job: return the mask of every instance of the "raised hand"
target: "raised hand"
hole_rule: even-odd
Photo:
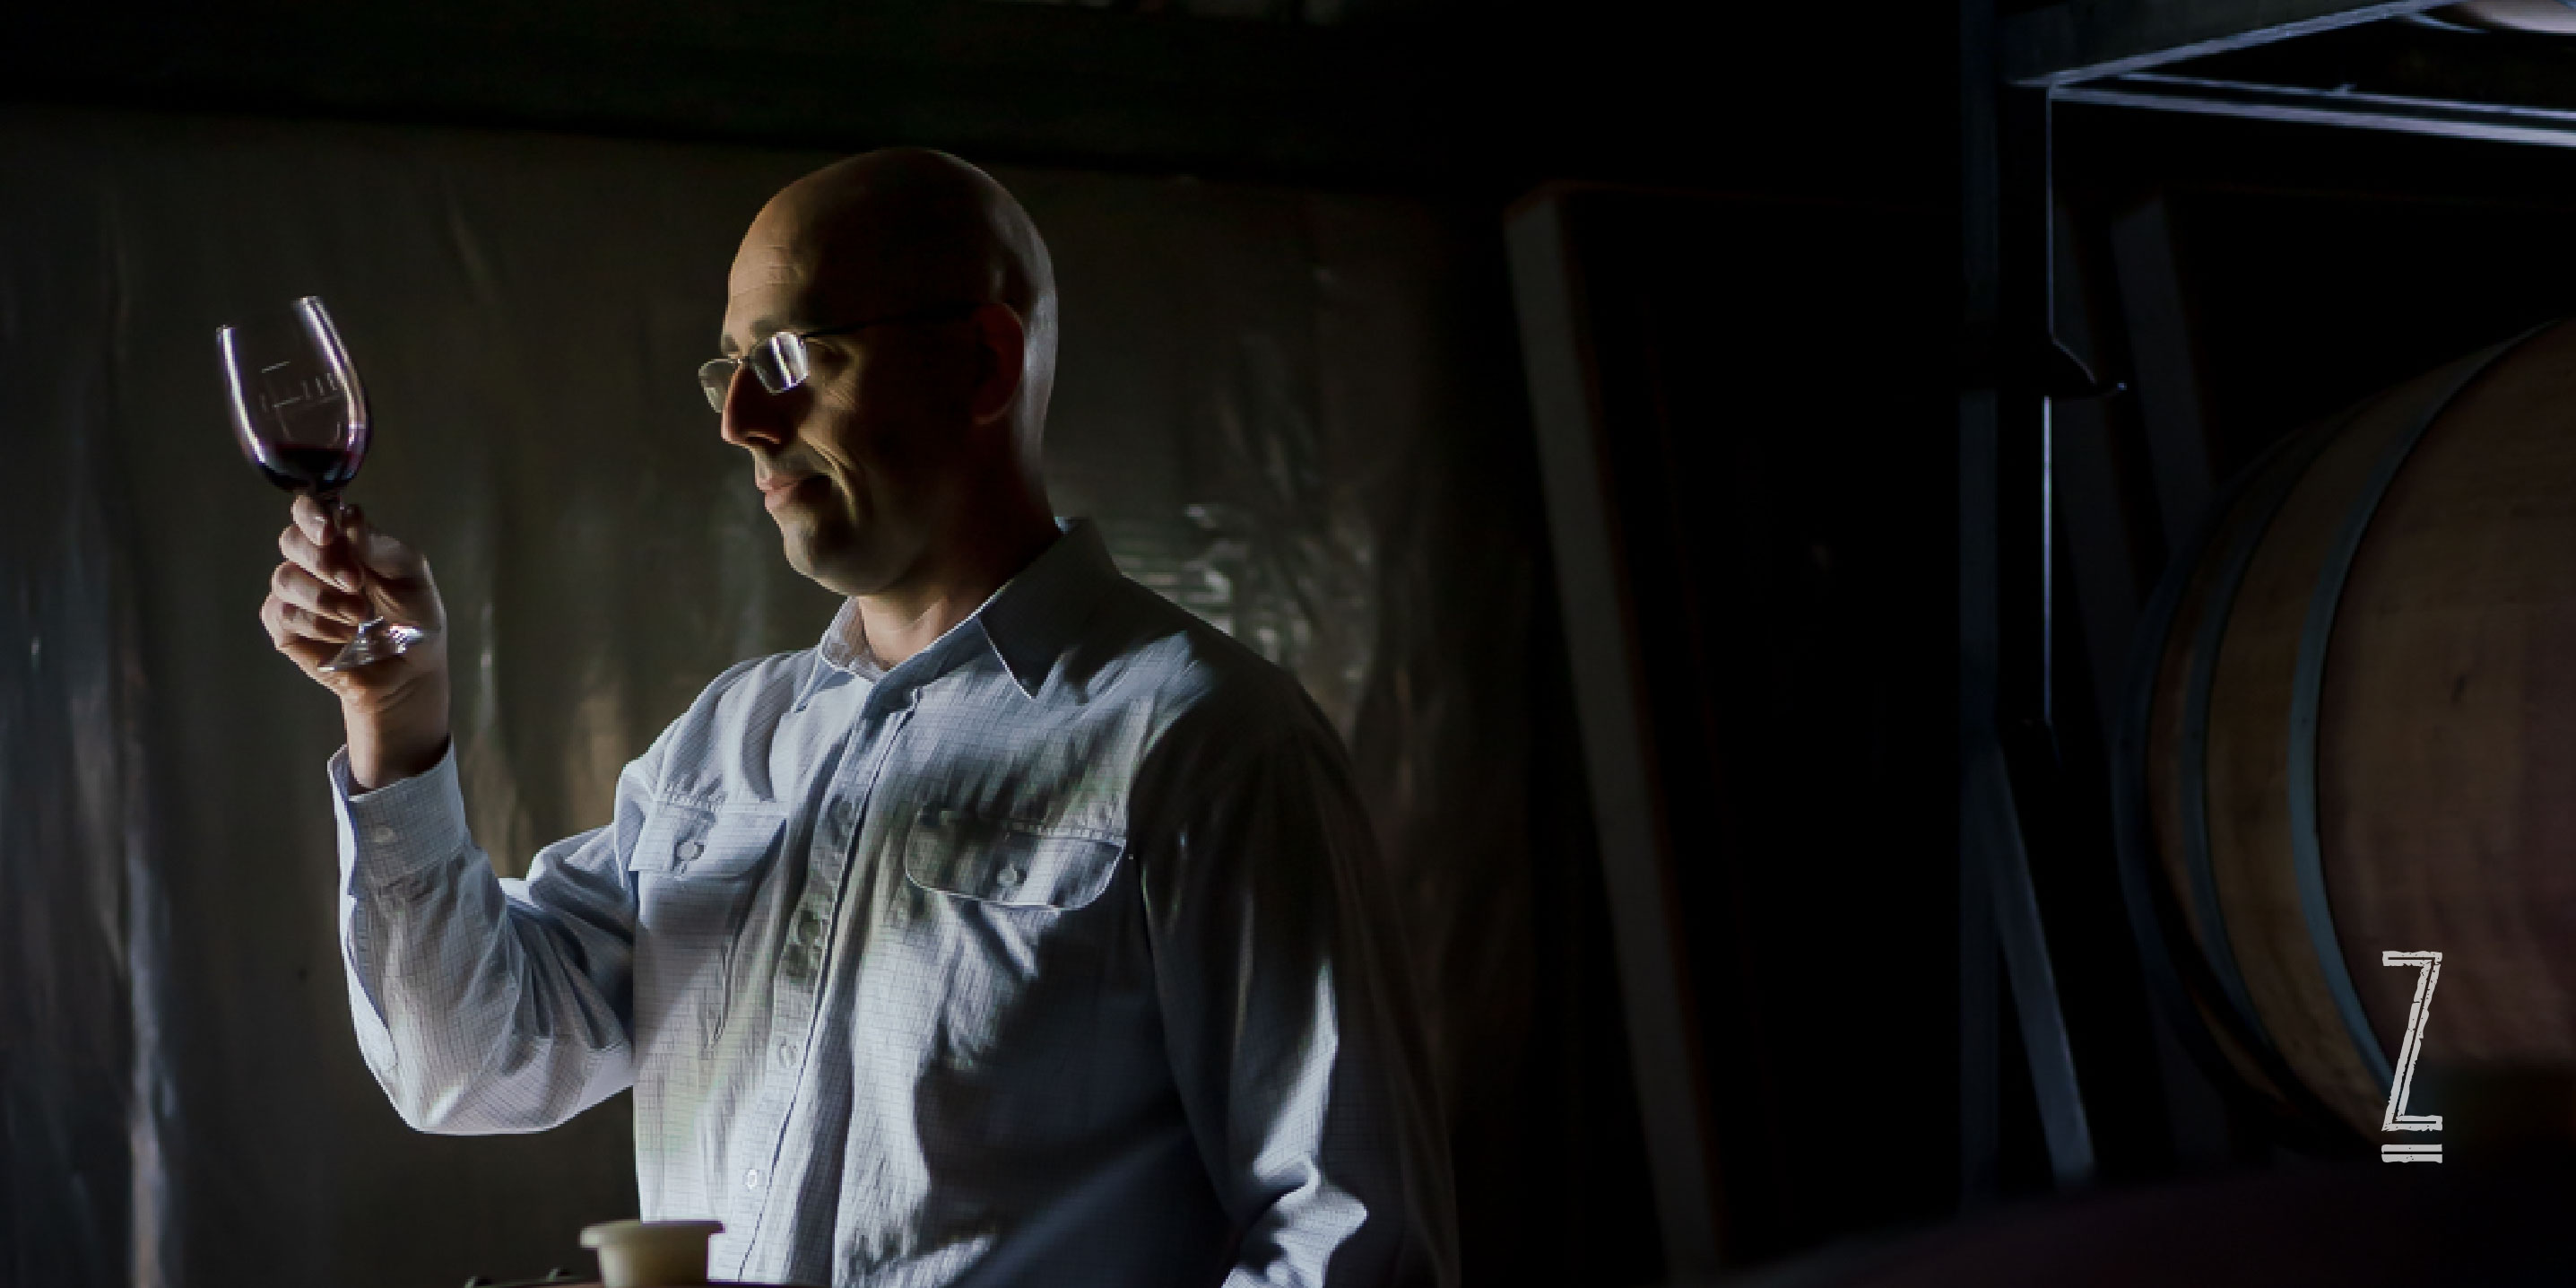
[[[444,752],[449,736],[449,679],[445,616],[426,558],[407,545],[370,527],[356,507],[345,509],[342,526],[333,526],[323,506],[304,496],[294,501],[293,522],[278,538],[283,560],[274,571],[259,616],[277,650],[340,700],[348,730],[352,785],[366,791],[431,768]],[[424,637],[400,655],[351,670],[327,671],[322,668],[365,620],[377,615],[424,631]],[[356,575],[362,558],[369,575]]]

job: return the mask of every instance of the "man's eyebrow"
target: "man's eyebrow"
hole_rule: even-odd
[[[781,322],[774,316],[764,316],[748,324],[748,334],[764,339],[785,328],[786,324]],[[720,337],[719,353],[727,357],[736,357],[741,351],[729,330]]]

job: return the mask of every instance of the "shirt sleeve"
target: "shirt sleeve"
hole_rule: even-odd
[[[1146,917],[1169,1054],[1188,1122],[1239,1240],[1227,1287],[1371,1288],[1456,1283],[1450,1180],[1410,981],[1382,896],[1373,834],[1330,733],[1299,733],[1253,750],[1208,784],[1177,790],[1178,824],[1142,853]]]
[[[431,771],[367,793],[352,793],[345,748],[330,761],[341,862],[341,936],[353,1019],[363,1057],[405,1121],[418,1130],[446,1134],[529,1132],[556,1125],[631,1084],[631,969],[636,913],[625,865],[648,795],[659,744],[620,775],[612,824],[546,846],[524,879],[500,880],[468,832],[452,748]]]

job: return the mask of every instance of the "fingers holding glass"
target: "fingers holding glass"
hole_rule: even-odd
[[[259,618],[275,649],[309,675],[321,680],[325,666],[358,630],[357,625],[342,618],[297,606],[273,589],[262,601]]]
[[[320,298],[306,296],[284,312],[247,325],[218,328],[217,342],[236,442],[248,460],[275,485],[297,492],[296,521],[314,552],[306,568],[319,579],[350,591],[364,591],[368,578],[362,563],[351,557],[340,527],[338,493],[356,474],[372,437],[368,403],[357,370]],[[369,615],[323,670],[349,670],[400,654],[422,636],[418,630]],[[292,563],[299,552],[282,543]]]
[[[337,529],[326,526],[319,529],[319,536],[300,525],[282,530],[278,548],[283,557],[328,587],[362,597],[366,589],[351,548]]]
[[[314,621],[345,625],[348,629],[344,639],[355,634],[356,628],[376,615],[375,607],[363,596],[333,585],[310,569],[291,560],[280,564],[272,576],[270,594],[286,607],[306,615]]]

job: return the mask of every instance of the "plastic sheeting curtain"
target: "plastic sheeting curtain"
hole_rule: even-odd
[[[333,704],[270,652],[254,617],[286,504],[236,456],[218,399],[213,327],[310,292],[327,298],[371,387],[379,438],[351,499],[430,554],[451,609],[459,744],[477,837],[514,870],[538,844],[605,819],[615,772],[727,662],[813,642],[833,604],[786,567],[738,452],[720,443],[690,373],[713,347],[734,240],[764,197],[822,155],[521,135],[16,110],[0,116],[0,1281],[25,1284],[444,1283],[579,1264],[574,1229],[635,1207],[624,1099],[535,1138],[434,1139],[401,1127],[356,1056],[333,933],[336,866],[322,762],[340,739]],[[1124,568],[1293,668],[1349,737],[1390,847],[1454,1102],[1519,1039],[1528,974],[1524,675],[1532,538],[1520,423],[1489,401],[1518,382],[1479,347],[1504,324],[1482,308],[1453,223],[1411,202],[1065,172],[1001,171],[1052,241],[1066,303],[1048,466],[1059,511],[1097,516]]]

